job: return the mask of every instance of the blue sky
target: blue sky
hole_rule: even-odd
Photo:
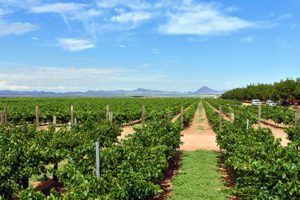
[[[89,1],[23,0],[0,0],[0,89],[23,90],[70,91],[128,89],[134,89],[138,87],[164,90],[193,91],[205,85],[215,89],[229,89],[235,87],[244,86],[250,83],[270,83],[289,77],[294,78],[299,77],[300,61],[300,0],[286,0],[282,1],[260,0],[243,1],[237,0],[210,1],[206,0],[154,0],[150,1],[140,0],[93,0]]]

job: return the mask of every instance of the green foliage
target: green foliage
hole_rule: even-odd
[[[225,160],[225,164],[235,172],[235,180],[236,184],[235,189],[235,193],[239,195],[243,199],[300,199],[300,173],[299,169],[300,165],[300,155],[297,147],[298,143],[292,143],[285,147],[281,146],[279,140],[274,138],[270,130],[268,129],[256,129],[250,128],[247,132],[245,124],[241,123],[241,121],[246,121],[246,116],[240,115],[240,121],[238,122],[232,123],[224,121],[222,127],[223,128],[218,127],[218,120],[217,115],[206,102],[205,105],[209,121],[217,133],[217,141],[221,149],[224,150]]]
[[[183,117],[183,127],[188,127],[192,121],[196,110],[199,104],[199,101],[194,102],[191,106],[190,104],[190,107],[186,110],[185,111]],[[177,121],[181,120],[180,119],[179,117]]]
[[[187,107],[198,99],[191,98],[6,98],[1,100],[0,107],[8,106],[8,118],[10,123],[19,124],[24,121],[31,123],[35,123],[35,106],[39,106],[40,110],[40,123],[47,123],[52,122],[53,116],[57,116],[57,123],[68,123],[70,120],[70,107],[74,105],[75,116],[80,123],[87,121],[101,121],[106,120],[106,106],[109,105],[109,110],[113,112],[114,122],[121,124],[128,123],[136,120],[140,120],[141,116],[141,111],[143,104],[146,108],[146,120],[151,120],[156,117],[161,118],[168,112],[171,111],[175,114],[180,112],[180,107],[182,106]]]
[[[0,194],[6,199],[18,196],[22,199],[131,199],[144,199],[161,191],[158,182],[163,178],[163,172],[168,166],[168,160],[174,156],[175,150],[180,146],[180,132],[181,128],[178,123],[173,124],[168,120],[164,119],[167,112],[179,113],[181,105],[187,107],[192,104],[185,116],[187,124],[198,103],[197,99],[178,98],[162,99],[46,99],[21,99],[5,99],[4,104],[9,106],[9,116],[10,124],[0,127]],[[54,165],[67,159],[68,163],[59,172],[54,168],[51,172],[59,177],[59,181],[64,184],[64,196],[54,191],[47,197],[26,185],[30,177],[42,174],[45,166]],[[34,122],[34,105],[39,105],[41,109],[41,121],[45,122],[51,120],[54,113],[58,118],[59,122],[63,123],[69,121],[69,115],[68,110],[71,104],[75,107],[75,114],[80,123],[72,128],[64,126],[56,132],[54,126],[47,130],[38,131],[34,125],[26,124],[19,126],[20,121]],[[120,124],[132,120],[140,118],[142,104],[146,106],[146,125],[141,128],[137,128],[137,132],[121,142],[117,139],[121,132]],[[95,175],[95,141],[100,141],[101,151],[101,178],[97,179]],[[116,118],[113,123],[105,121],[104,109],[108,103]],[[18,125],[13,125],[14,121]]]
[[[214,99],[207,99],[205,100],[216,109],[218,109],[220,105],[221,107],[222,105],[222,111],[227,114],[231,113],[231,112],[235,114],[235,120],[238,120],[240,123],[239,119],[243,119],[247,118],[251,121],[249,122],[255,123],[257,122],[258,112],[258,107],[256,106],[241,106],[241,103],[233,103],[237,101],[232,101],[229,104],[230,100]],[[261,118],[264,119],[268,120],[272,120],[276,123],[280,124],[282,123],[286,125],[294,125],[295,123],[295,111],[292,110],[286,107],[271,106],[263,105],[261,108]],[[246,122],[241,122],[244,123]]]
[[[62,172],[60,176],[65,186],[66,191],[64,195],[65,199],[84,199],[88,198],[97,199],[145,199],[146,197],[155,195],[162,190],[157,183],[163,178],[163,172],[168,166],[168,160],[174,156],[176,150],[180,144],[180,127],[177,125],[165,120],[150,122],[143,128],[137,130],[137,132],[126,139],[120,144],[114,145],[110,147],[101,149],[101,178],[97,179],[95,176],[95,145],[92,143],[76,148],[69,158],[69,163]]]
[[[12,126],[6,127],[1,126],[0,129],[0,188],[0,194],[6,198],[11,197],[22,187],[26,187],[28,183],[28,179],[34,174],[38,173],[39,169],[42,164],[41,160],[43,160],[42,150],[36,142],[36,130],[28,125],[23,125],[19,127]]]
[[[244,88],[238,88],[225,92],[222,96],[222,98],[227,99],[247,100],[256,99],[266,100],[270,99],[275,100],[283,99],[281,100],[294,99],[300,99],[300,78],[296,79],[297,80],[291,79],[281,80],[280,82],[276,82],[273,84],[251,84]]]
[[[299,147],[300,145],[300,125],[299,125],[295,127],[290,127],[286,129],[285,128],[285,132],[288,134],[288,138],[289,140],[294,142],[298,144]]]

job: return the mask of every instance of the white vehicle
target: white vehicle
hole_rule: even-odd
[[[256,106],[257,105],[261,105],[262,104],[260,100],[258,99],[253,99],[251,103],[252,105]]]
[[[271,100],[267,100],[266,103],[266,105],[271,106],[275,106],[275,102],[274,102]]]

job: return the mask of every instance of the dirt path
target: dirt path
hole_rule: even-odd
[[[118,138],[118,140],[124,139],[125,137],[131,134],[135,133],[134,126],[135,125],[130,125],[128,126],[124,126],[121,134]]]
[[[205,110],[203,107],[200,107],[200,112],[199,112],[198,108],[195,113],[194,118],[190,126],[186,129],[182,131],[183,136],[182,140],[185,144],[181,145],[180,150],[187,151],[200,150],[198,149],[210,150],[219,151],[219,147],[217,145],[216,139],[216,135],[215,133],[209,125]]]

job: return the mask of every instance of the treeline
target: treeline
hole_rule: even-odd
[[[246,100],[257,99],[264,100],[264,101],[269,99],[278,101],[276,100],[300,99],[300,78],[295,79],[291,79],[289,78],[285,80],[281,80],[280,82],[276,82],[273,84],[251,84],[244,88],[238,88],[228,91],[222,95],[223,100],[224,99],[229,99]]]

